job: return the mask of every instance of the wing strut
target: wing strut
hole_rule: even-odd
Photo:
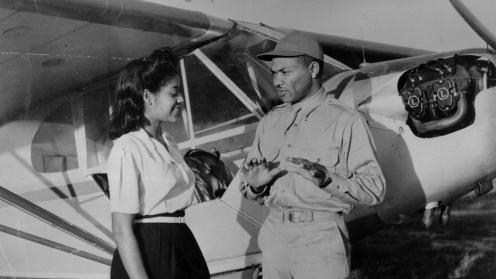
[[[480,37],[490,46],[496,51],[496,37],[492,34],[490,30],[486,28],[468,8],[459,0],[450,0],[451,3],[457,11],[463,18]]]
[[[14,236],[34,242],[55,249],[66,252],[70,254],[75,255],[97,262],[110,266],[111,264],[111,260],[103,257],[98,256],[88,252],[83,251],[79,249],[68,246],[61,243],[52,241],[41,237],[6,226],[0,224],[0,231]]]
[[[111,255],[113,254],[115,247],[111,244],[81,228],[69,222],[50,212],[12,192],[3,187],[0,186],[0,199],[13,206],[24,211],[29,214],[49,224],[54,227],[63,231],[77,238],[82,240],[99,249]]]

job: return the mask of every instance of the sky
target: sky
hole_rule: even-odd
[[[435,51],[444,51],[475,47],[486,47],[485,43],[464,21],[457,13],[448,0],[145,0],[185,9],[198,11],[224,19],[231,18],[255,23],[262,22],[269,25],[278,26],[371,41]],[[496,6],[493,0],[462,0],[472,13],[494,33],[496,33]]]

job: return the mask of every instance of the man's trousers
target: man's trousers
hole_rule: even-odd
[[[271,208],[269,215],[260,230],[258,240],[262,253],[263,258],[262,263],[263,279],[343,279],[348,277],[350,270],[350,248],[346,226],[342,215],[330,212],[295,209],[277,209]]]

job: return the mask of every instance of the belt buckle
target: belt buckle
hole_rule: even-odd
[[[183,223],[185,222],[185,218],[183,217],[171,217],[173,218],[173,222],[176,223]]]
[[[287,212],[288,214],[288,221],[294,223],[306,222],[310,222],[313,221],[313,211],[307,210],[292,210]]]

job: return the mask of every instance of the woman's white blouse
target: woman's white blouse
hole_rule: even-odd
[[[194,197],[194,174],[185,162],[177,146],[164,134],[163,137],[167,144],[168,151],[164,145],[155,139],[151,138],[143,128],[134,132],[130,132],[122,136],[115,141],[107,162],[107,171],[109,183],[110,201],[110,211],[131,214],[150,215],[181,210],[191,205]]]

